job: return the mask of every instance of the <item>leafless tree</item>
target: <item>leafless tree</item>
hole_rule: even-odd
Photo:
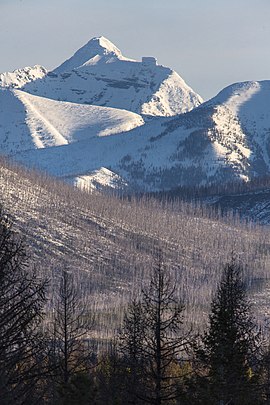
[[[149,286],[143,289],[142,294],[141,302],[134,303],[130,306],[126,315],[123,327],[123,332],[121,336],[122,346],[128,355],[131,367],[137,366],[137,382],[138,388],[136,392],[137,397],[144,402],[157,405],[168,404],[179,396],[177,385],[177,380],[179,377],[175,371],[179,358],[189,343],[190,334],[182,330],[184,305],[176,296],[176,285],[171,279],[169,271],[165,266],[159,253],[152,271]]]
[[[90,347],[91,330],[93,326],[94,319],[92,314],[87,307],[81,292],[76,284],[74,277],[69,271],[63,271],[61,275],[60,287],[56,295],[55,313],[53,325],[53,340],[55,348],[55,355],[57,370],[57,377],[59,385],[63,387],[69,383],[71,377],[78,372],[88,372],[91,364],[91,358],[93,354]]]
[[[11,222],[1,209],[0,216],[0,382],[1,404],[31,404],[39,403],[38,386],[42,387],[41,380],[46,371],[46,367],[42,337],[39,331],[42,319],[43,309],[45,302],[45,292],[46,282],[41,281],[28,266],[27,250],[22,238],[13,232]]]

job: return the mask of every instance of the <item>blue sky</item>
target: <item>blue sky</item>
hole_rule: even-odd
[[[270,79],[270,0],[113,0],[0,0],[0,72],[13,70],[28,65],[41,64],[51,70],[70,56],[90,39],[95,36],[104,35],[119,47],[125,56],[138,59],[142,56],[156,56],[159,63],[174,68],[194,90],[207,99],[213,96],[224,87],[236,81]]]

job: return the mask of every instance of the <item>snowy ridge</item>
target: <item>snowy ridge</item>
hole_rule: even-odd
[[[47,71],[43,66],[39,65],[35,65],[34,67],[26,67],[22,69],[18,69],[12,72],[10,72],[0,73],[0,89],[3,88],[19,88],[23,87],[26,83],[32,82],[38,79],[42,79],[47,73]]]
[[[101,167],[99,170],[95,170],[91,173],[75,177],[67,178],[64,179],[69,181],[77,187],[82,190],[90,191],[95,190],[113,189],[117,189],[121,188],[123,190],[129,186],[120,176],[105,168]]]
[[[270,91],[270,81],[262,81],[260,82],[246,82],[233,84],[222,91],[214,98],[209,102],[204,104],[205,107],[212,106],[215,110],[213,117],[215,125],[215,130],[220,143],[228,147],[226,154],[231,161],[241,161],[244,166],[248,177],[266,174],[270,171],[269,151],[270,113],[269,107]]]
[[[144,122],[140,116],[130,112],[105,107],[89,106],[64,102],[59,102],[36,96],[31,95],[20,90],[6,90],[0,92],[0,120],[1,151],[10,154],[19,153],[25,150],[65,145],[75,142],[98,136],[107,136],[127,131],[143,124]]]

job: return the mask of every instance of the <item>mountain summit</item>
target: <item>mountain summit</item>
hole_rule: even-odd
[[[108,60],[110,58],[123,58],[121,52],[113,43],[103,36],[98,37],[94,37],[86,44],[77,51],[75,53],[72,57],[67,60],[54,70],[54,73],[58,73],[69,72],[85,64],[91,63],[94,64],[98,60],[104,57]]]
[[[198,106],[203,102],[202,98],[190,88],[180,76],[173,70],[158,64],[155,58],[151,56],[144,56],[140,62],[124,57],[119,49],[104,36],[93,38],[70,58],[41,79],[26,84],[22,89],[29,93],[59,101],[66,101],[81,104],[86,104],[128,110],[135,113],[150,116],[172,116],[189,111]]]

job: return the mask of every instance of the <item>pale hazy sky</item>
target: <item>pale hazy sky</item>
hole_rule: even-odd
[[[93,37],[103,35],[109,39],[119,48],[125,56],[140,60],[141,56],[156,56],[159,63],[175,69],[191,87],[206,99],[213,96],[224,87],[237,81],[270,79],[270,0],[0,0],[0,72],[10,71],[20,67],[40,64],[51,70],[68,58],[80,47]]]

